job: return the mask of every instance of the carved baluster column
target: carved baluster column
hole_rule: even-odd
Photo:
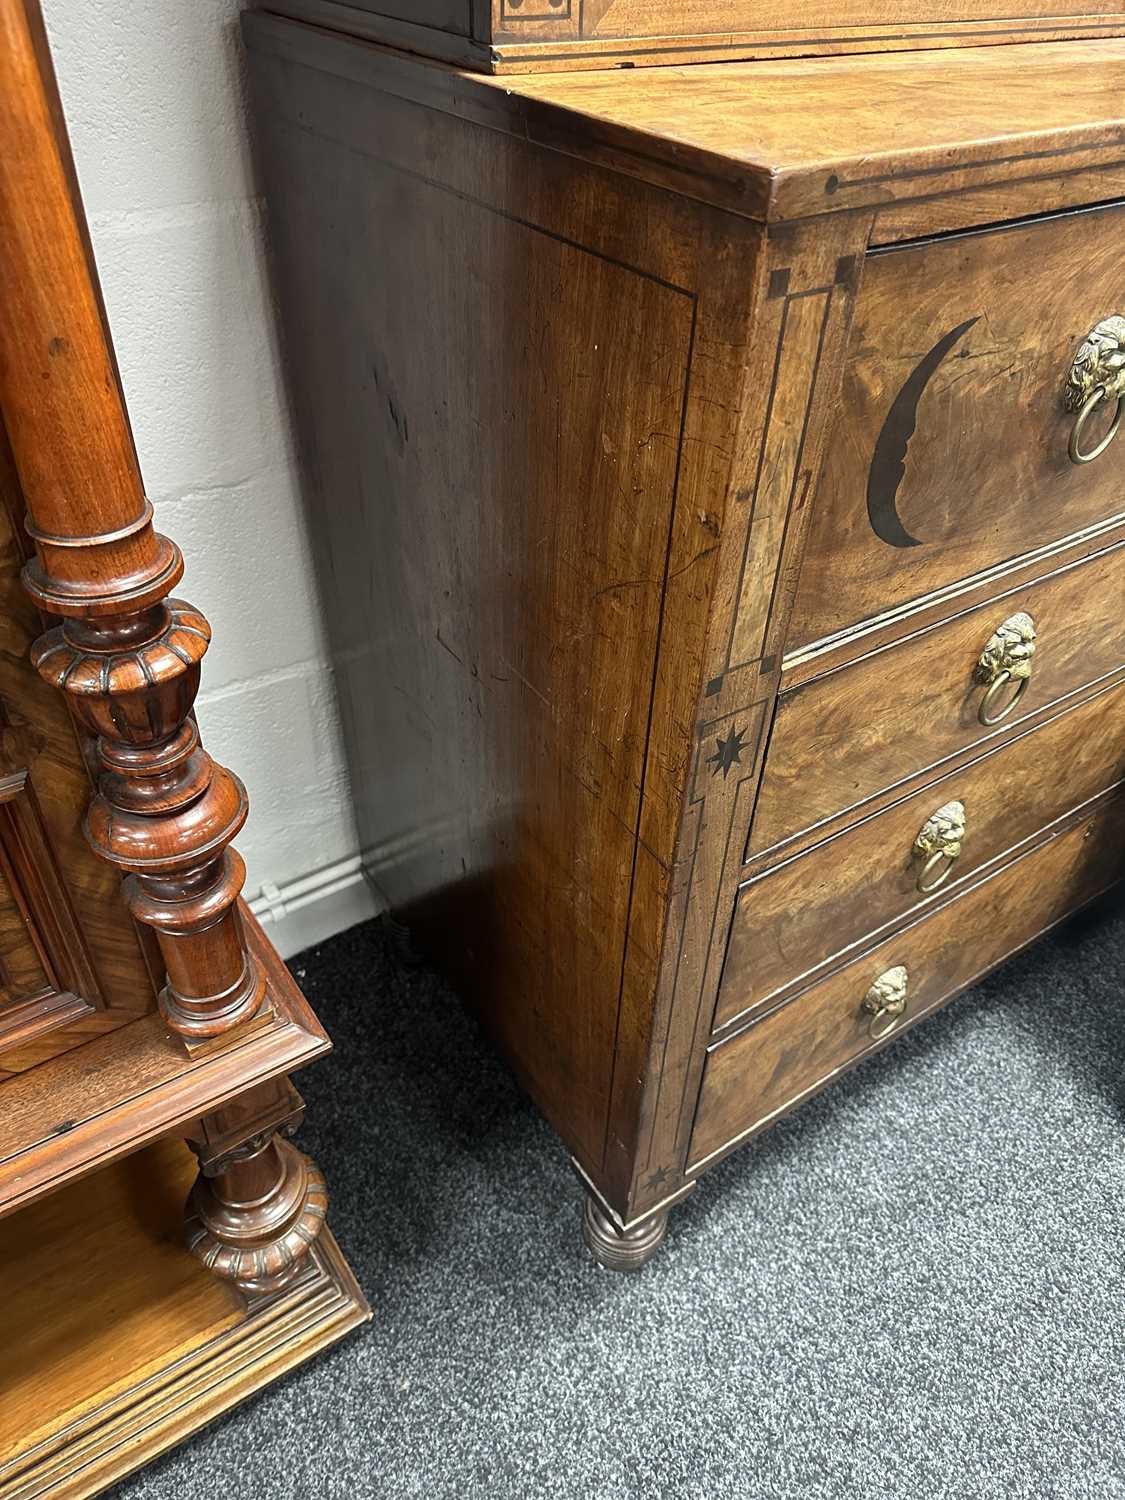
[[[255,1015],[263,1002],[264,982],[246,945],[236,901],[245,876],[242,861],[228,846],[245,822],[248,801],[242,784],[202,751],[192,711],[210,627],[190,605],[167,597],[184,570],[179,549],[154,531],[104,325],[39,18],[28,0],[0,0],[0,401],[29,510],[28,527],[39,554],[25,569],[26,586],[41,608],[64,619],[37,642],[32,656],[41,674],[68,694],[81,722],[99,739],[101,775],[86,827],[94,849],[129,877],[125,896],[134,915],[157,934],[169,977],[159,1003],[170,1027],[189,1042],[215,1037]]]
[[[188,1247],[216,1274],[236,1282],[249,1295],[278,1291],[299,1275],[303,1260],[325,1222],[328,1197],[321,1172],[283,1137],[295,1131],[303,1119],[304,1103],[288,1079],[277,1079],[250,1091],[227,1107],[197,1123],[190,1140],[200,1160],[201,1172],[188,1203]]]
[[[86,822],[92,847],[126,876],[125,897],[134,916],[156,933],[168,976],[159,1004],[169,1027],[191,1046],[220,1036],[262,1012],[266,980],[247,945],[238,905],[245,867],[230,845],[246,820],[247,798],[241,783],[203,751],[192,709],[211,632],[202,614],[169,595],[184,571],[180,549],[154,531],[104,321],[45,38],[35,0],[0,0],[0,408],[29,508],[28,527],[38,554],[25,571],[25,584],[39,606],[62,621],[38,640],[32,651],[39,672],[68,695],[78,718],[97,738],[99,777]],[[324,1221],[325,1187],[317,1169],[278,1135],[299,1117],[284,1079],[252,1090],[190,1128],[203,1170],[192,1196],[189,1244],[205,1263],[249,1292],[275,1291],[292,1278]]]

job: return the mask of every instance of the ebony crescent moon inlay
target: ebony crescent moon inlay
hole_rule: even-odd
[[[876,535],[891,546],[911,547],[923,544],[906,530],[896,509],[898,491],[904,475],[908,446],[915,431],[918,405],[929,381],[952,348],[979,319],[979,314],[946,333],[920,361],[896,396],[882,427],[875,448],[868,477],[867,502],[870,523]]]

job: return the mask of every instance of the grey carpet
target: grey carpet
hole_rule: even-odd
[[[577,1188],[561,1149],[440,983],[424,969],[405,965],[391,929],[369,923],[300,956],[293,965],[339,1045],[336,1054],[300,1078],[310,1113],[301,1139],[328,1174],[335,1231],[374,1305],[375,1322],[114,1491],[123,1500],[312,1496],[435,1497],[658,1497],[771,1500],[775,1497],[1098,1497],[1125,1496],[1125,1121],[1125,917],[1113,906],[1080,917],[716,1169],[674,1217],[664,1252],[632,1280],[595,1268],[579,1243]]]

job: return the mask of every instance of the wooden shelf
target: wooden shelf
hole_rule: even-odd
[[[0,1222],[0,1261],[5,1273],[4,1357],[0,1365],[0,1500],[29,1500],[41,1496],[70,1500],[95,1494],[336,1340],[371,1314],[329,1231],[321,1233],[300,1279],[278,1296],[248,1302],[232,1285],[210,1274],[182,1245],[183,1206],[197,1168],[193,1156],[179,1141],[162,1141]]]
[[[258,1083],[295,1070],[330,1050],[330,1041],[294,981],[246,908],[242,914],[251,945],[267,974],[267,990],[274,1012],[265,1023],[241,1027],[232,1037],[189,1052],[156,1012],[5,1082],[0,1130],[0,1216],[26,1206],[38,1197],[103,1166],[213,1110]]]

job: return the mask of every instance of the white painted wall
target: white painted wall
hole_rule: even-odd
[[[198,714],[207,749],[245,779],[251,798],[251,819],[237,844],[248,863],[248,895],[293,887],[304,916],[274,930],[283,952],[350,924],[372,909],[362,878],[332,678],[300,501],[263,251],[263,205],[254,195],[249,160],[237,0],[41,0],[147,492],[154,503],[158,528],[180,542],[188,564],[180,592],[209,616],[215,639],[205,660]],[[281,911],[267,895],[254,909]]]

